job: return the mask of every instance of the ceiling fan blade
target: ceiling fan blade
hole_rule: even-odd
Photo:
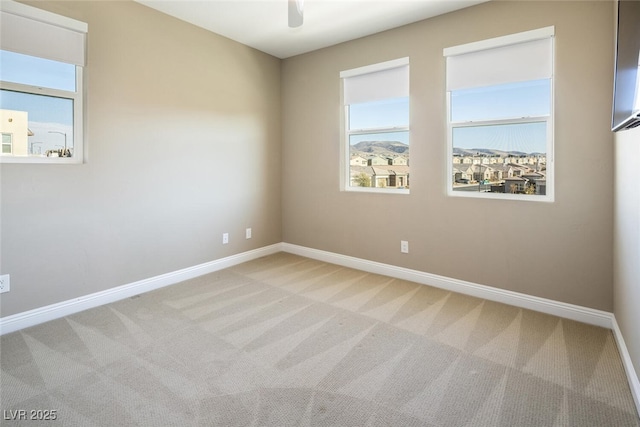
[[[293,28],[300,27],[303,23],[303,4],[304,0],[288,0],[288,23],[289,27]]]

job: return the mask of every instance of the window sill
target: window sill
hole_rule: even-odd
[[[406,195],[410,194],[410,189],[396,189],[382,188],[360,187],[351,187],[342,190],[345,192],[354,193],[362,193],[385,194],[397,194]]]
[[[35,156],[20,156],[0,155],[0,164],[81,164],[83,163],[82,159],[73,157],[57,157]]]
[[[487,192],[455,191],[448,189],[448,196],[452,197],[461,198],[489,199],[496,200],[506,200],[549,203],[554,202],[554,197],[551,195],[536,195],[516,194],[494,193]]]

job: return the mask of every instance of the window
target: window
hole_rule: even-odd
[[[4,154],[12,154],[13,149],[12,148],[12,134],[8,133],[2,133],[2,148],[1,153]]]
[[[1,26],[0,43],[0,130],[3,135],[1,163],[81,163],[83,159],[83,67],[85,63],[85,44],[87,24],[13,1],[2,1],[0,13]],[[5,134],[11,134],[11,144],[5,144]]]
[[[444,49],[446,59],[448,138],[449,155],[447,184],[449,196],[458,196],[553,201],[553,26],[541,29]]]
[[[410,184],[409,139],[409,58],[403,58],[341,72],[344,111],[343,124],[344,128],[343,149],[342,189],[349,191],[367,191],[401,193],[408,193]]]

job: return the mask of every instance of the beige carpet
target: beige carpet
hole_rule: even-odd
[[[3,336],[0,340],[2,425],[130,426],[330,426],[640,426],[612,332],[608,330],[400,280],[349,269],[288,254],[280,253],[163,289]],[[32,410],[54,410],[57,420],[44,422],[6,420],[23,414],[29,419]]]

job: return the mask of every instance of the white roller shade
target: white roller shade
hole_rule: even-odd
[[[88,24],[15,2],[3,0],[0,15],[0,47],[5,50],[37,57],[83,66],[85,65],[85,41]]]
[[[494,39],[483,45],[466,45],[445,49],[447,72],[447,87],[448,91],[516,82],[551,78],[553,74],[553,33],[552,30],[546,29]],[[523,34],[527,34],[537,39],[523,42]]]
[[[344,104],[348,105],[360,103],[370,102],[383,99],[403,97],[409,96],[409,71],[408,58],[403,59],[347,71],[341,73],[341,76],[344,80]]]

